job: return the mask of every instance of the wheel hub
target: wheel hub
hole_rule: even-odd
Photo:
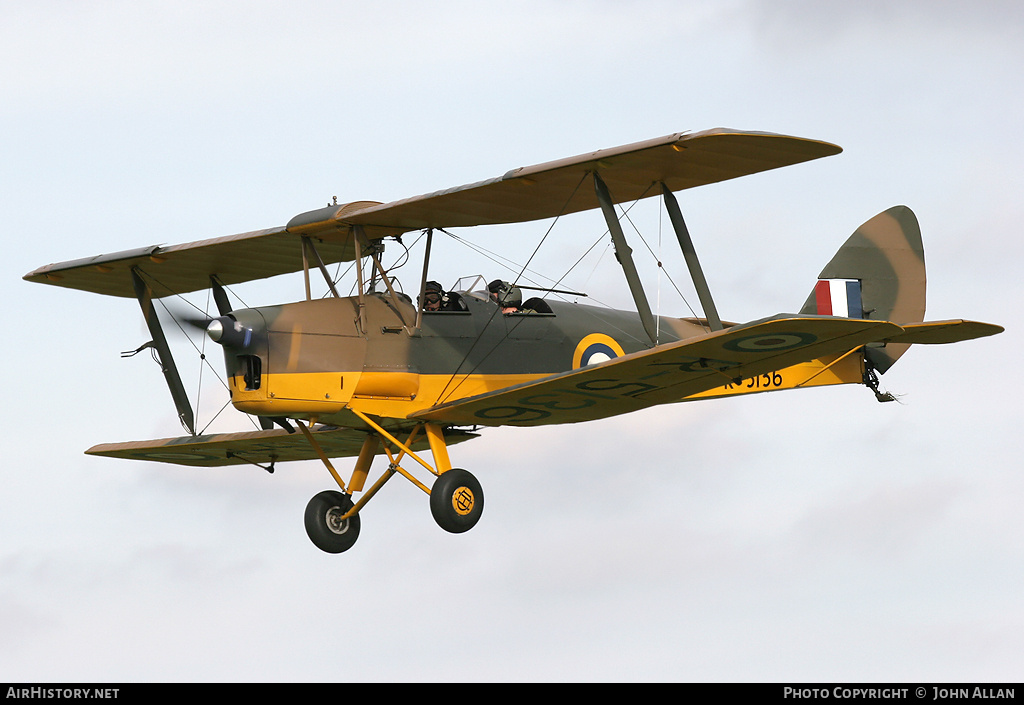
[[[452,505],[455,512],[461,516],[465,516],[471,513],[474,505],[475,498],[471,489],[465,486],[460,486],[452,493]]]
[[[327,526],[330,531],[339,535],[346,533],[349,528],[349,522],[347,519],[343,520],[342,518],[345,514],[346,510],[339,506],[335,506],[328,510],[325,517]]]

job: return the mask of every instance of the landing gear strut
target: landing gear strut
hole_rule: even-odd
[[[343,491],[330,490],[319,493],[307,505],[305,516],[306,531],[313,543],[324,552],[340,553],[349,549],[356,542],[360,527],[360,511],[392,476],[399,473],[430,496],[430,510],[437,524],[449,533],[463,533],[475,526],[483,513],[484,497],[480,482],[467,470],[451,468],[442,429],[433,423],[421,423],[413,429],[404,443],[361,412],[353,410],[370,428],[347,487],[303,422],[296,423]],[[363,495],[357,503],[353,503],[351,493],[362,491],[372,459],[379,452],[381,445],[390,462],[386,471]],[[429,489],[399,463],[407,456],[437,477]],[[410,449],[420,432],[425,432],[434,462],[433,467]]]

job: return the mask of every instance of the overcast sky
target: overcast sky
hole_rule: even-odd
[[[1021,317],[1024,7],[1016,2],[386,2],[39,2],[0,2],[0,204],[7,246],[0,283],[6,302],[3,493],[0,502],[0,681],[644,680],[899,681],[1019,680],[1024,659],[1024,522],[1021,518]],[[910,205],[921,221],[928,261],[928,318],[968,318],[1003,324],[1006,334],[955,346],[914,347],[881,381],[903,403],[879,405],[868,389],[848,386],[667,406],[597,423],[529,430],[496,429],[450,452],[483,482],[488,508],[475,530],[454,537],[434,525],[424,493],[396,480],[366,508],[358,544],[345,555],[324,555],[306,538],[301,517],[308,499],[332,483],[320,464],[202,470],[88,457],[81,451],[97,443],[181,435],[159,370],[147,356],[118,357],[148,340],[136,302],[26,283],[21,276],[46,263],[160,243],[171,244],[276,226],[331,199],[391,201],[500,175],[510,169],[675,132],[721,126],[784,133],[839,143],[839,156],[678,194],[722,318],[743,321],[799,309],[821,268],[857,225],[894,204]],[[558,224],[533,265],[555,279],[594,241],[601,244],[568,283],[613,306],[631,307],[628,291],[593,213]],[[458,233],[521,263],[543,236],[548,222]],[[508,274],[443,237],[432,261],[438,280]],[[665,316],[690,313],[632,233],[650,297]],[[250,306],[300,299],[302,285],[294,279],[235,287]],[[638,227],[655,250],[661,222],[654,202],[636,205]],[[679,253],[666,246],[661,256],[688,301],[696,306]],[[213,428],[252,428],[230,408]],[[202,401],[204,419],[224,401]]]

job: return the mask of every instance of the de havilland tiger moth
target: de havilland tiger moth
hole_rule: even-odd
[[[911,345],[959,342],[1000,333],[1001,326],[965,320],[924,321],[926,276],[918,219],[907,206],[891,207],[860,226],[824,268],[801,310],[737,324],[720,319],[674,192],[840,153],[837,145],[776,134],[716,129],[668,136],[513,170],[496,178],[389,203],[358,201],[300,213],[282,227],[171,246],[151,246],[44,266],[24,276],[25,280],[138,300],[152,338],[147,344],[162,369],[186,437],[96,445],[87,454],[206,467],[251,464],[273,472],[277,462],[319,459],[339,488],[318,493],[305,508],[305,528],[314,545],[332,554],[348,550],[358,537],[363,509],[391,477],[399,473],[425,492],[436,524],[453,534],[467,531],[479,521],[485,500],[479,481],[468,471],[452,467],[448,447],[476,437],[484,428],[506,425],[525,427],[582,422],[620,415],[655,405],[780,390],[842,384],[866,384],[881,402],[894,398],[878,388],[878,380]],[[560,288],[527,287],[522,274],[511,281],[476,279],[447,291],[431,278],[431,248],[434,234],[457,228],[536,221],[599,208],[637,311],[613,310],[562,299]],[[230,404],[253,417],[258,430],[211,434],[196,431],[194,414],[155,308],[164,298],[208,289],[219,313],[198,322],[223,350]],[[653,314],[615,207],[649,197],[662,198],[705,316],[673,318]],[[306,294],[303,300],[257,308],[234,307],[229,286],[301,270]],[[381,257],[385,247],[414,232],[425,245],[414,297],[407,295]],[[353,263],[353,295],[343,296],[327,265]],[[373,458],[383,453],[389,463],[378,479],[368,483]],[[357,458],[346,480],[330,460],[341,457]],[[311,284],[322,274],[329,294],[315,299]],[[539,294],[524,301],[523,290]]]

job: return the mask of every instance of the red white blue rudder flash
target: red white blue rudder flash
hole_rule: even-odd
[[[815,288],[815,297],[818,315],[826,315],[859,319],[863,317],[861,291],[861,284],[860,280],[831,279],[818,281]]]

